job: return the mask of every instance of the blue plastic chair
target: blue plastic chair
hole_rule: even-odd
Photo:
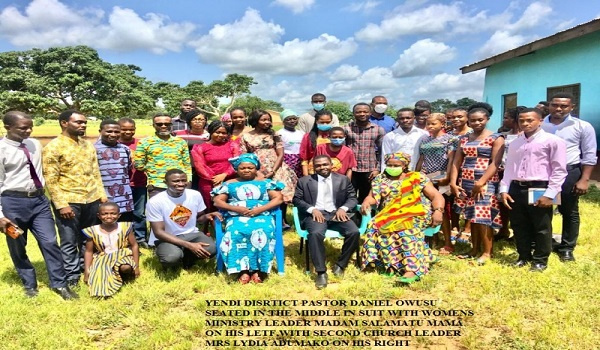
[[[285,264],[284,255],[284,248],[282,234],[282,213],[279,207],[272,210],[274,212],[276,225],[275,230],[275,240],[276,238],[275,251],[277,266],[279,275],[284,275],[284,268]],[[220,245],[224,235],[223,230],[222,223],[219,219],[215,218],[214,222],[215,226],[216,246],[217,253],[216,260],[217,258],[216,268],[218,273],[223,272],[225,267],[222,255],[220,249]]]
[[[300,254],[302,254],[303,247],[306,245],[305,249],[305,253],[306,273],[310,273],[310,265],[308,243],[307,236],[308,238],[308,232],[301,227],[298,211],[298,207],[293,207],[293,216],[295,228],[297,233],[300,237]],[[362,215],[361,222],[359,229],[359,234],[362,236],[366,231],[367,225],[371,218],[371,214],[370,212],[366,215]],[[343,237],[339,232],[332,230],[327,230],[325,233],[325,238],[332,238],[343,239]],[[356,260],[357,266],[360,266],[360,243],[356,251]],[[357,204],[356,211],[359,212],[361,206]],[[359,213],[356,215],[360,215]]]

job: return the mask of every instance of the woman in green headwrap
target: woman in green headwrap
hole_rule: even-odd
[[[215,206],[224,211],[226,226],[224,236],[219,247],[229,274],[237,273],[239,282],[243,284],[250,282],[260,283],[271,270],[274,255],[275,241],[275,219],[271,211],[283,203],[281,191],[284,187],[283,183],[269,179],[256,180],[257,172],[260,168],[260,163],[257,156],[252,153],[246,153],[230,160],[239,177],[228,181],[212,191]]]
[[[387,154],[384,158],[386,165],[385,171],[374,178],[370,195],[365,198],[361,208],[362,213],[370,211],[372,206],[377,206],[377,213],[372,219],[368,227],[362,253],[363,269],[371,264],[386,269],[388,273],[400,275],[399,281],[405,283],[411,283],[418,280],[428,272],[428,267],[435,259],[431,250],[424,240],[424,229],[430,226],[436,226],[441,223],[444,204],[443,196],[438,192],[426,176],[418,172],[409,172],[410,156],[402,152]]]

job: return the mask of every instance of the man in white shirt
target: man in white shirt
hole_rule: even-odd
[[[561,241],[556,250],[561,261],[566,262],[575,260],[573,253],[579,233],[580,217],[578,208],[579,196],[587,193],[591,174],[597,160],[597,145],[595,131],[591,124],[579,118],[575,118],[570,114],[574,107],[573,101],[574,97],[568,93],[558,93],[552,97],[549,107],[550,115],[545,118],[542,127],[546,132],[556,135],[566,142],[567,165],[567,176],[562,186],[561,197],[561,204],[558,208],[563,220]]]
[[[151,225],[152,231],[149,243],[156,246],[156,253],[163,268],[177,267],[182,261],[184,269],[193,266],[198,259],[206,259],[214,257],[216,253],[215,241],[198,230],[196,222],[212,221],[215,215],[222,220],[219,213],[202,214],[206,208],[200,193],[194,190],[186,189],[187,179],[185,172],[179,169],[172,169],[167,171],[165,178],[167,190],[156,195],[149,200],[146,209],[147,220]]]
[[[410,108],[403,108],[398,110],[396,119],[399,123],[399,127],[385,135],[382,142],[382,160],[386,154],[390,154],[398,152],[402,152],[411,155],[411,162],[409,165],[409,170],[414,170],[419,157],[419,146],[421,141],[424,137],[428,136],[428,132],[415,126],[414,122],[415,118],[413,110]],[[381,161],[381,171],[383,172],[385,168],[385,162]]]
[[[4,116],[3,121],[7,134],[0,142],[0,231],[5,232],[10,226],[19,228],[24,232],[16,238],[7,237],[7,244],[10,255],[16,270],[23,283],[26,297],[35,297],[38,293],[38,287],[35,268],[26,254],[27,234],[30,229],[37,241],[45,261],[49,280],[50,287],[64,299],[68,300],[78,298],[77,294],[71,290],[67,283],[62,254],[57,241],[56,235],[55,224],[50,207],[50,203],[44,192],[44,186],[45,182],[42,171],[42,147],[39,141],[29,138],[33,127],[33,122],[30,116],[22,112],[10,111]]]
[[[293,204],[298,207],[301,222],[308,232],[308,247],[317,276],[315,281],[318,290],[327,286],[327,270],[325,262],[324,234],[329,229],[338,231],[344,238],[341,254],[333,269],[334,276],[342,276],[352,254],[358,248],[359,240],[359,231],[357,226],[350,218],[348,211],[353,210],[358,203],[354,188],[346,176],[331,172],[332,166],[331,158],[326,155],[318,155],[313,158],[313,166],[315,170],[315,174],[303,177],[298,182],[293,200]]]
[[[298,120],[298,130],[302,131],[305,133],[309,133],[312,129],[315,122],[315,116],[317,112],[324,109],[326,104],[326,96],[321,93],[316,93],[312,95],[311,100],[312,109],[308,112],[301,115]],[[332,121],[331,126],[339,126],[339,119],[336,114],[332,113]]]

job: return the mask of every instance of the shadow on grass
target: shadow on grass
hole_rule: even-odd
[[[4,271],[0,276],[0,280],[10,285],[15,285],[22,286],[22,282],[15,268],[11,262],[11,268]],[[32,261],[36,274],[36,278],[38,282],[41,282],[47,285],[51,285],[47,274],[46,265],[43,261]]]
[[[581,197],[582,201],[594,204],[600,204],[600,190],[596,185],[592,185],[590,186],[587,194]]]

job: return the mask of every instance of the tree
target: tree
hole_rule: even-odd
[[[447,99],[439,99],[432,102],[431,101],[431,106],[432,112],[446,113],[445,112],[445,111],[456,106],[453,102]]]
[[[165,82],[160,82],[155,85],[153,96],[157,99],[161,99],[167,110],[174,114],[179,114],[180,102],[184,99],[188,98],[196,101],[198,109],[210,115],[217,116],[230,110],[241,95],[250,93],[250,87],[256,83],[253,77],[233,73],[235,74],[229,74],[222,80],[216,80],[207,85],[203,81],[197,80],[190,81],[184,88],[176,84]],[[220,102],[226,98],[225,108],[220,108]]]
[[[465,98],[458,99],[456,102],[456,106],[454,107],[468,107],[477,102],[477,101],[467,97],[463,97]]]
[[[108,116],[143,115],[154,108],[155,102],[150,93],[153,84],[146,79],[135,74],[142,70],[135,65],[113,64],[103,61],[95,50],[86,46],[76,46],[72,47],[51,48],[47,50],[34,49],[25,51],[16,51],[0,53],[0,106],[3,110],[16,109],[35,115],[57,114],[67,108],[77,109],[86,114],[104,117]]]
[[[345,102],[335,101],[329,100],[326,104],[326,109],[337,115],[340,122],[340,124],[345,124],[352,120],[353,120],[353,115],[350,104]]]
[[[248,113],[252,111],[257,109],[270,110],[274,110],[279,112],[283,111],[282,105],[278,102],[271,100],[264,100],[259,97],[249,95],[245,95],[237,99],[235,103],[235,107],[240,107],[245,109]]]

